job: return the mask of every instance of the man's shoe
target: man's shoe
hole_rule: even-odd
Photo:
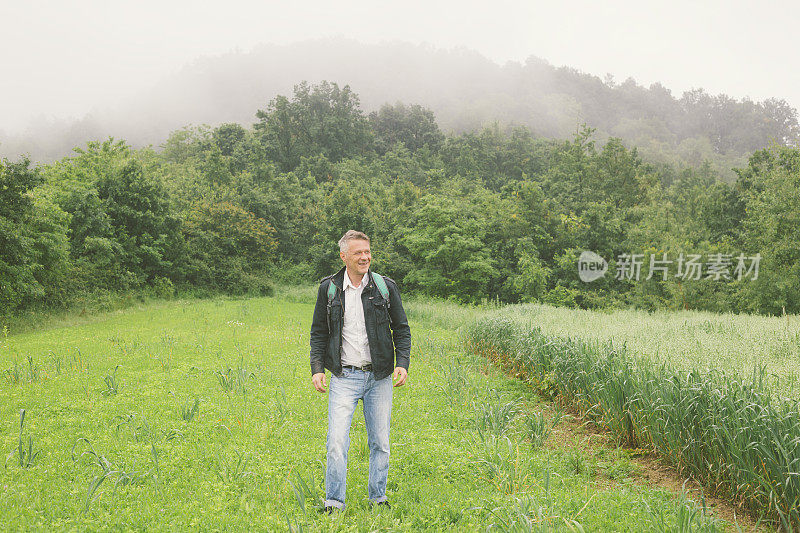
[[[333,506],[326,506],[320,511],[322,512],[329,515],[333,514],[336,509],[337,511],[337,507]]]
[[[388,509],[391,509],[391,505],[389,504],[388,500],[384,500],[377,503],[372,502],[372,507],[384,507]]]

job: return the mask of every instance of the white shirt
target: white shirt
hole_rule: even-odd
[[[368,273],[363,276],[359,287],[353,285],[348,274],[345,269],[343,287],[345,302],[345,309],[342,333],[342,350],[341,359],[342,365],[362,366],[371,363],[371,357],[365,323],[363,306],[361,296],[364,288],[368,283]]]

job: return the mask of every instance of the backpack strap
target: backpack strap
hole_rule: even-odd
[[[330,332],[331,326],[330,319],[331,311],[331,307],[337,291],[338,287],[334,284],[331,276],[329,280],[329,285],[327,291],[327,306],[326,310],[328,331]]]
[[[332,302],[335,297],[337,289],[337,287],[333,282],[331,278],[327,292],[328,304],[330,306]]]
[[[390,308],[389,290],[383,277],[375,272],[372,272],[372,277],[378,290],[385,301],[387,305],[387,309]],[[328,302],[327,307],[328,323],[328,327],[330,331],[330,309],[337,293],[338,288],[331,279],[327,291],[327,298]]]
[[[389,293],[388,288],[383,277],[375,272],[372,272],[372,276],[375,283],[380,293],[384,299],[387,303],[387,306],[389,303]]]

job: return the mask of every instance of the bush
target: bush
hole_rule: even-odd
[[[546,293],[543,299],[544,302],[554,306],[574,308],[577,307],[576,299],[580,291],[562,286],[557,286]]]
[[[150,292],[155,298],[170,299],[175,295],[175,288],[173,283],[170,279],[161,277],[155,278],[151,287],[150,288]]]
[[[264,273],[250,274],[252,273],[242,273],[240,277],[239,282],[236,287],[231,287],[229,290],[230,293],[238,295],[255,296],[272,296],[274,293],[274,287]]]

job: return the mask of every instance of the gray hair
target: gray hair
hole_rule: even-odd
[[[349,242],[353,240],[366,240],[369,244],[370,240],[368,236],[362,232],[354,230],[348,230],[341,238],[338,242],[339,247],[341,252],[346,252],[349,247]]]

